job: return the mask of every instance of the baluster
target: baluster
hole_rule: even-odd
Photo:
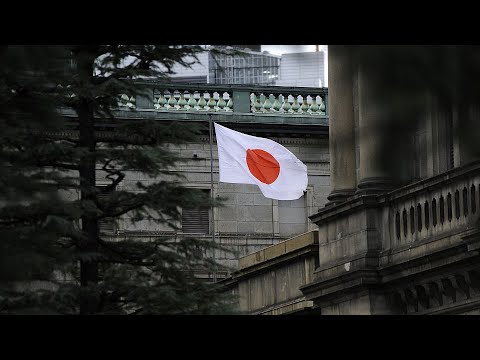
[[[209,93],[209,102],[208,100],[206,110],[209,111],[215,111],[216,102],[214,98],[214,94],[213,92],[211,96]]]
[[[269,112],[274,112],[273,106],[276,100],[276,96],[274,94],[270,94],[268,97],[270,102],[272,106],[270,107]]]
[[[205,108],[207,105],[207,103],[204,96],[204,93],[201,93],[200,96],[199,100],[197,104],[196,109],[200,111],[204,111],[206,110]]]
[[[285,96],[287,97],[283,97],[282,111],[285,113],[289,113],[290,109],[291,109],[291,105],[289,101],[289,95]]]
[[[120,94],[119,96],[118,94],[117,101],[117,105],[118,107],[122,107],[124,102],[125,101],[123,97],[125,96],[123,95],[127,96],[124,94]]]
[[[186,105],[187,107],[187,102],[185,98],[183,93],[180,93],[180,98],[178,102],[178,110],[187,110]]]
[[[126,94],[122,94],[120,98],[120,106],[127,106],[128,101],[129,103],[129,98]]]
[[[174,96],[174,94],[170,94],[170,97],[167,103],[166,109],[167,108],[169,110],[176,110],[177,101],[176,100]]]
[[[191,109],[191,106],[189,104],[191,97],[192,99],[192,95],[189,91],[185,91],[184,93],[184,97],[186,101],[185,110],[187,110],[187,111]]]
[[[263,105],[264,112],[270,112],[271,107],[272,109],[272,104],[270,100],[270,96],[266,97],[265,96],[265,101]]]
[[[233,94],[228,94],[227,92],[228,99],[229,99],[226,106],[226,111],[229,112],[233,112]]]
[[[178,90],[175,90],[173,94],[173,97],[175,101],[174,110],[179,110],[179,104],[180,94]]]
[[[319,106],[320,113],[321,115],[325,115],[326,106],[323,100],[324,99],[320,97],[321,103],[320,108]]]
[[[261,97],[260,99],[261,94],[257,94],[256,97],[255,108],[255,112],[261,112],[262,110]]]
[[[173,93],[171,93],[167,88],[164,92],[166,101],[165,106],[166,111],[171,109],[170,101],[173,97]]]
[[[128,107],[131,108],[136,108],[136,98],[133,96],[131,96],[128,103],[127,104]]]
[[[314,97],[312,97],[312,103],[308,111],[309,111],[310,114],[315,115],[317,114],[319,110],[319,106],[316,101],[316,96]]]
[[[219,98],[219,99],[217,103],[218,111],[225,111],[226,103],[224,99],[224,97],[226,93],[223,93]]]
[[[197,100],[196,102],[195,96],[199,94],[196,92],[192,93],[191,92],[187,105],[188,103],[188,109],[191,110],[196,110],[197,104]]]
[[[307,102],[307,96],[305,96],[304,98],[303,96],[303,101],[301,107],[301,112],[303,113],[307,113],[307,112],[309,108],[309,106]]]
[[[272,111],[275,112],[279,112],[282,106],[282,104],[279,100],[280,96],[282,96],[281,94],[276,97],[272,107]]]
[[[292,105],[291,109],[293,113],[298,113],[300,108],[300,104],[298,102],[298,95],[295,95],[294,97],[294,101]]]
[[[166,107],[167,103],[167,99],[165,98],[164,91],[162,91],[158,100],[159,109],[162,110],[164,110]]]

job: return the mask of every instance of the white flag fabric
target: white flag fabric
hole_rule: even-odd
[[[280,200],[294,200],[300,198],[306,189],[308,183],[307,168],[296,156],[287,149],[273,140],[244,134],[214,123],[218,148],[219,168],[219,181],[228,183],[257,184],[264,196],[268,198]]]

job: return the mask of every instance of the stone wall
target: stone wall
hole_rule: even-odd
[[[313,307],[313,302],[305,300],[300,287],[312,281],[314,271],[318,263],[318,232],[314,230],[294,237],[240,258],[239,263],[239,270],[233,273],[231,277],[223,281],[225,288],[238,295],[240,311],[250,314],[269,314],[274,315],[291,313],[305,310]]]
[[[298,234],[317,228],[308,218],[325,205],[330,190],[329,173],[328,139],[321,139],[286,137],[279,138],[269,137],[287,148],[306,164],[308,171],[308,186],[306,194],[301,199],[290,201],[279,201],[264,197],[256,185],[222,183],[218,182],[218,160],[215,142],[213,146],[214,168],[214,196],[224,198],[224,206],[214,210],[216,240],[234,252],[233,253],[223,252],[216,254],[216,259],[233,269],[237,268],[239,256],[243,256]],[[210,190],[210,148],[208,136],[200,136],[196,143],[173,146],[170,148],[183,159],[173,171],[185,176],[185,185],[189,187]],[[175,232],[171,229],[147,220],[132,223],[127,215],[116,224],[116,236],[122,237],[127,236],[141,237],[182,235],[181,231]],[[146,183],[156,181],[137,171],[132,171],[127,173],[125,178],[118,187],[119,190],[135,191],[137,180]],[[104,174],[99,171],[97,175],[97,184],[108,183],[104,178]],[[198,235],[199,238],[211,239],[211,234]]]

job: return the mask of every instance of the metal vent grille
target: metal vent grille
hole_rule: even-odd
[[[182,209],[182,231],[185,233],[194,233],[209,234],[209,208],[208,208],[186,209]]]

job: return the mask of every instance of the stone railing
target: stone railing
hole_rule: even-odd
[[[176,87],[170,87],[170,89],[166,88],[158,89],[154,89],[154,100],[153,105],[156,110],[165,111],[180,111],[184,110],[197,111],[233,112],[233,103],[232,92],[219,90],[220,91],[209,90],[211,91],[205,90],[205,91],[177,89]]]
[[[261,92],[256,94],[252,93],[251,96],[251,112],[258,113],[268,113],[295,114],[326,115],[326,106],[321,96],[313,94],[313,96],[304,94],[305,95],[297,94],[298,93],[282,95],[284,94],[275,94],[271,93],[267,96]]]
[[[134,96],[130,96],[130,97],[125,94],[121,94],[123,95],[120,95],[117,101],[117,104],[119,108],[125,108],[135,109],[136,107],[136,100]]]
[[[387,197],[390,206],[384,208],[389,214],[389,230],[392,248],[420,241],[432,237],[440,237],[464,231],[474,226],[480,216],[480,164],[474,164],[463,168],[459,168],[392,192]]]
[[[149,89],[145,91],[144,95],[138,98],[124,94],[120,95],[118,102],[119,108],[124,108],[163,111],[225,112],[273,114],[313,116],[328,116],[328,88],[309,88],[226,85],[205,84],[199,85],[149,83]]]

